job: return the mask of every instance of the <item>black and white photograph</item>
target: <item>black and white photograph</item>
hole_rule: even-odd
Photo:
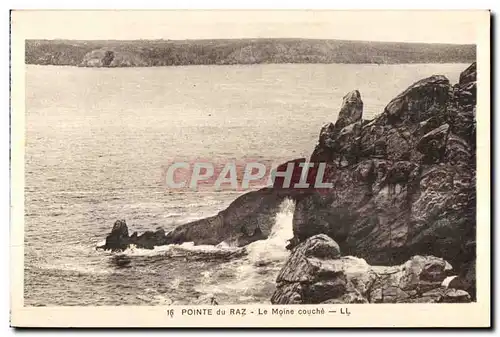
[[[21,258],[19,292],[23,309],[137,307],[158,307],[175,316],[190,316],[194,327],[197,315],[229,315],[231,305],[231,315],[260,316],[265,305],[271,320],[293,315],[322,317],[326,326],[345,316],[355,317],[357,308],[407,304],[401,312],[423,304],[465,308],[489,300],[489,289],[479,283],[489,281],[489,270],[478,269],[479,249],[489,255],[489,236],[479,238],[480,225],[487,234],[490,216],[478,208],[490,203],[487,190],[480,201],[479,180],[489,178],[489,124],[489,106],[479,105],[479,91],[489,105],[489,58],[480,59],[479,25],[489,33],[489,11],[245,11],[26,11],[11,12],[12,34],[23,31],[20,71],[12,81],[22,77],[19,108],[11,111],[22,143],[14,141],[12,156],[19,155],[21,166],[11,169],[21,204],[13,203],[19,245],[12,245]],[[483,325],[489,318],[489,311],[477,315]]]

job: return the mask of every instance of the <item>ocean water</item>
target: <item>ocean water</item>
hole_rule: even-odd
[[[370,118],[381,112],[389,101],[415,81],[434,74],[444,74],[454,84],[467,64],[355,65],[281,64],[277,65],[211,66],[100,69],[28,65],[26,71],[25,233],[25,306],[77,305],[152,305],[204,303],[213,296],[219,304],[268,303],[274,290],[274,281],[288,254],[284,247],[292,234],[293,201],[285,201],[276,218],[276,223],[270,238],[248,245],[241,257],[227,261],[209,257],[218,252],[235,251],[239,248],[223,246],[194,246],[189,243],[146,250],[132,248],[120,254],[100,251],[94,249],[110,231],[115,219],[125,219],[131,231],[153,230],[160,226],[167,231],[182,223],[214,214],[228,206],[241,192],[204,190],[199,192],[167,189],[163,180],[165,168],[173,161],[193,161],[199,158],[219,163],[250,158],[264,162],[280,162],[310,155],[316,143],[321,125],[336,119],[343,95],[358,88],[364,102],[364,118]]]

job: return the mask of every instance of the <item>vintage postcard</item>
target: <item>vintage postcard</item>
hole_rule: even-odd
[[[490,327],[490,12],[486,10],[453,11],[215,10],[162,10],[56,11],[15,10],[11,12],[11,170],[12,174],[11,223],[11,326],[19,327]]]

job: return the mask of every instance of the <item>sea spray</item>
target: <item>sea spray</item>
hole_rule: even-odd
[[[289,254],[286,248],[287,240],[293,237],[292,222],[296,203],[290,199],[284,199],[275,217],[275,222],[267,239],[256,241],[244,247],[232,247],[223,242],[216,245],[195,245],[191,242],[158,246],[151,250],[138,248],[132,245],[123,252],[117,253],[106,252],[106,256],[125,256],[133,261],[129,264],[133,270],[139,266],[149,266],[156,271],[159,264],[169,264],[168,270],[180,268],[185,269],[185,273],[173,275],[168,272],[163,272],[164,278],[156,293],[146,292],[140,295],[150,298],[152,304],[169,303],[171,295],[175,304],[195,304],[207,297],[214,297],[219,304],[240,303],[262,303],[268,301],[275,289],[275,279]],[[232,255],[230,261],[223,258]]]
[[[288,252],[286,249],[287,240],[291,239],[293,235],[292,223],[295,206],[295,202],[290,199],[285,199],[280,206],[280,209],[276,215],[275,223],[268,238],[265,240],[255,241],[247,246],[248,260],[257,266],[273,262],[281,262],[288,256]]]
[[[259,303],[266,302],[271,296],[275,288],[275,281],[277,274],[281,268],[289,254],[286,248],[287,240],[293,236],[292,223],[295,206],[295,202],[289,199],[285,199],[280,206],[280,209],[276,215],[275,223],[268,238],[264,240],[255,241],[246,247],[247,253],[244,257],[226,263],[221,265],[215,270],[208,274],[204,274],[199,278],[203,281],[195,288],[198,292],[215,294],[215,296],[220,295],[230,294],[237,297],[239,303]]]

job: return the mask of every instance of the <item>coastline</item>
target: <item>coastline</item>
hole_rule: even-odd
[[[26,64],[78,66],[87,67],[138,67],[202,65],[291,64],[402,64],[425,63],[472,63],[476,57],[476,45],[470,45],[378,42],[331,40],[298,39],[232,39],[228,40],[186,40],[180,41],[168,40],[109,41],[26,40],[25,45]]]

